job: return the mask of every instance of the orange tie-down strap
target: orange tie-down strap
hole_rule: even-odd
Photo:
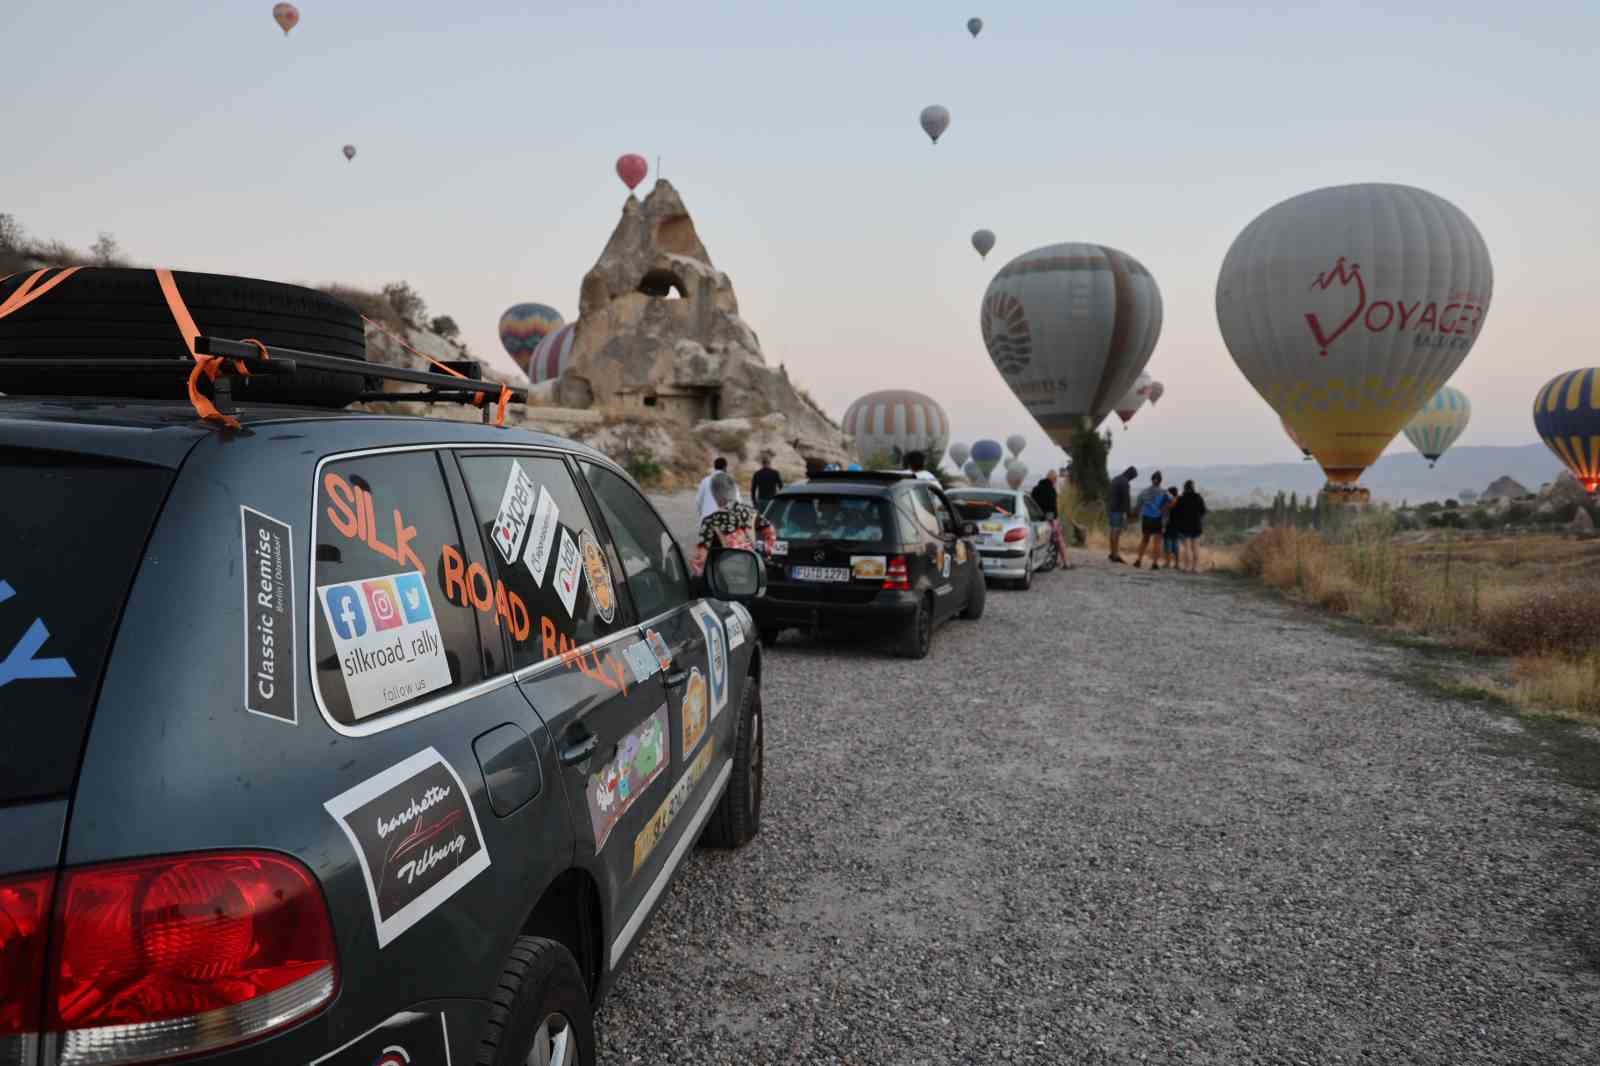
[[[411,354],[423,360],[449,375],[465,380],[466,376],[449,366],[436,360],[415,348],[380,322],[363,314],[363,320],[379,330]],[[507,405],[512,389],[501,383],[496,410],[495,426],[504,428],[505,424]],[[486,393],[480,391],[475,394],[473,403],[481,408],[487,399]]]
[[[77,267],[61,269],[55,276],[43,281],[46,275],[50,274],[52,268],[41,269],[29,276],[10,296],[0,303],[0,319],[3,319],[45,295],[81,269]],[[16,275],[8,275],[2,282]]]

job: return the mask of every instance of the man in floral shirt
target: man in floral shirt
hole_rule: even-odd
[[[755,550],[757,537],[769,553],[776,541],[775,530],[763,515],[738,500],[737,487],[731,476],[724,472],[718,472],[711,477],[710,490],[718,508],[701,520],[698,541],[691,567],[696,576],[702,573],[710,551],[714,547],[736,548]]]

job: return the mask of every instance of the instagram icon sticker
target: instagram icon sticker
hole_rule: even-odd
[[[400,602],[393,580],[389,578],[362,581],[362,589],[369,608],[369,616],[372,620],[375,629],[379,631],[395,628],[406,623],[401,613]]]

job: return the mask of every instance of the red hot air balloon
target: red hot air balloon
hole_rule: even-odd
[[[616,163],[616,173],[631,191],[636,188],[645,177],[648,171],[647,161],[640,155],[630,153],[619,157]]]
[[[291,3],[282,2],[274,5],[272,12],[273,18],[286,35],[298,24],[300,17],[298,9]]]

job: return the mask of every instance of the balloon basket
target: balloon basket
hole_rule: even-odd
[[[1354,507],[1361,507],[1369,505],[1371,501],[1370,490],[1361,485],[1329,482],[1323,488],[1322,493],[1331,506]]]

